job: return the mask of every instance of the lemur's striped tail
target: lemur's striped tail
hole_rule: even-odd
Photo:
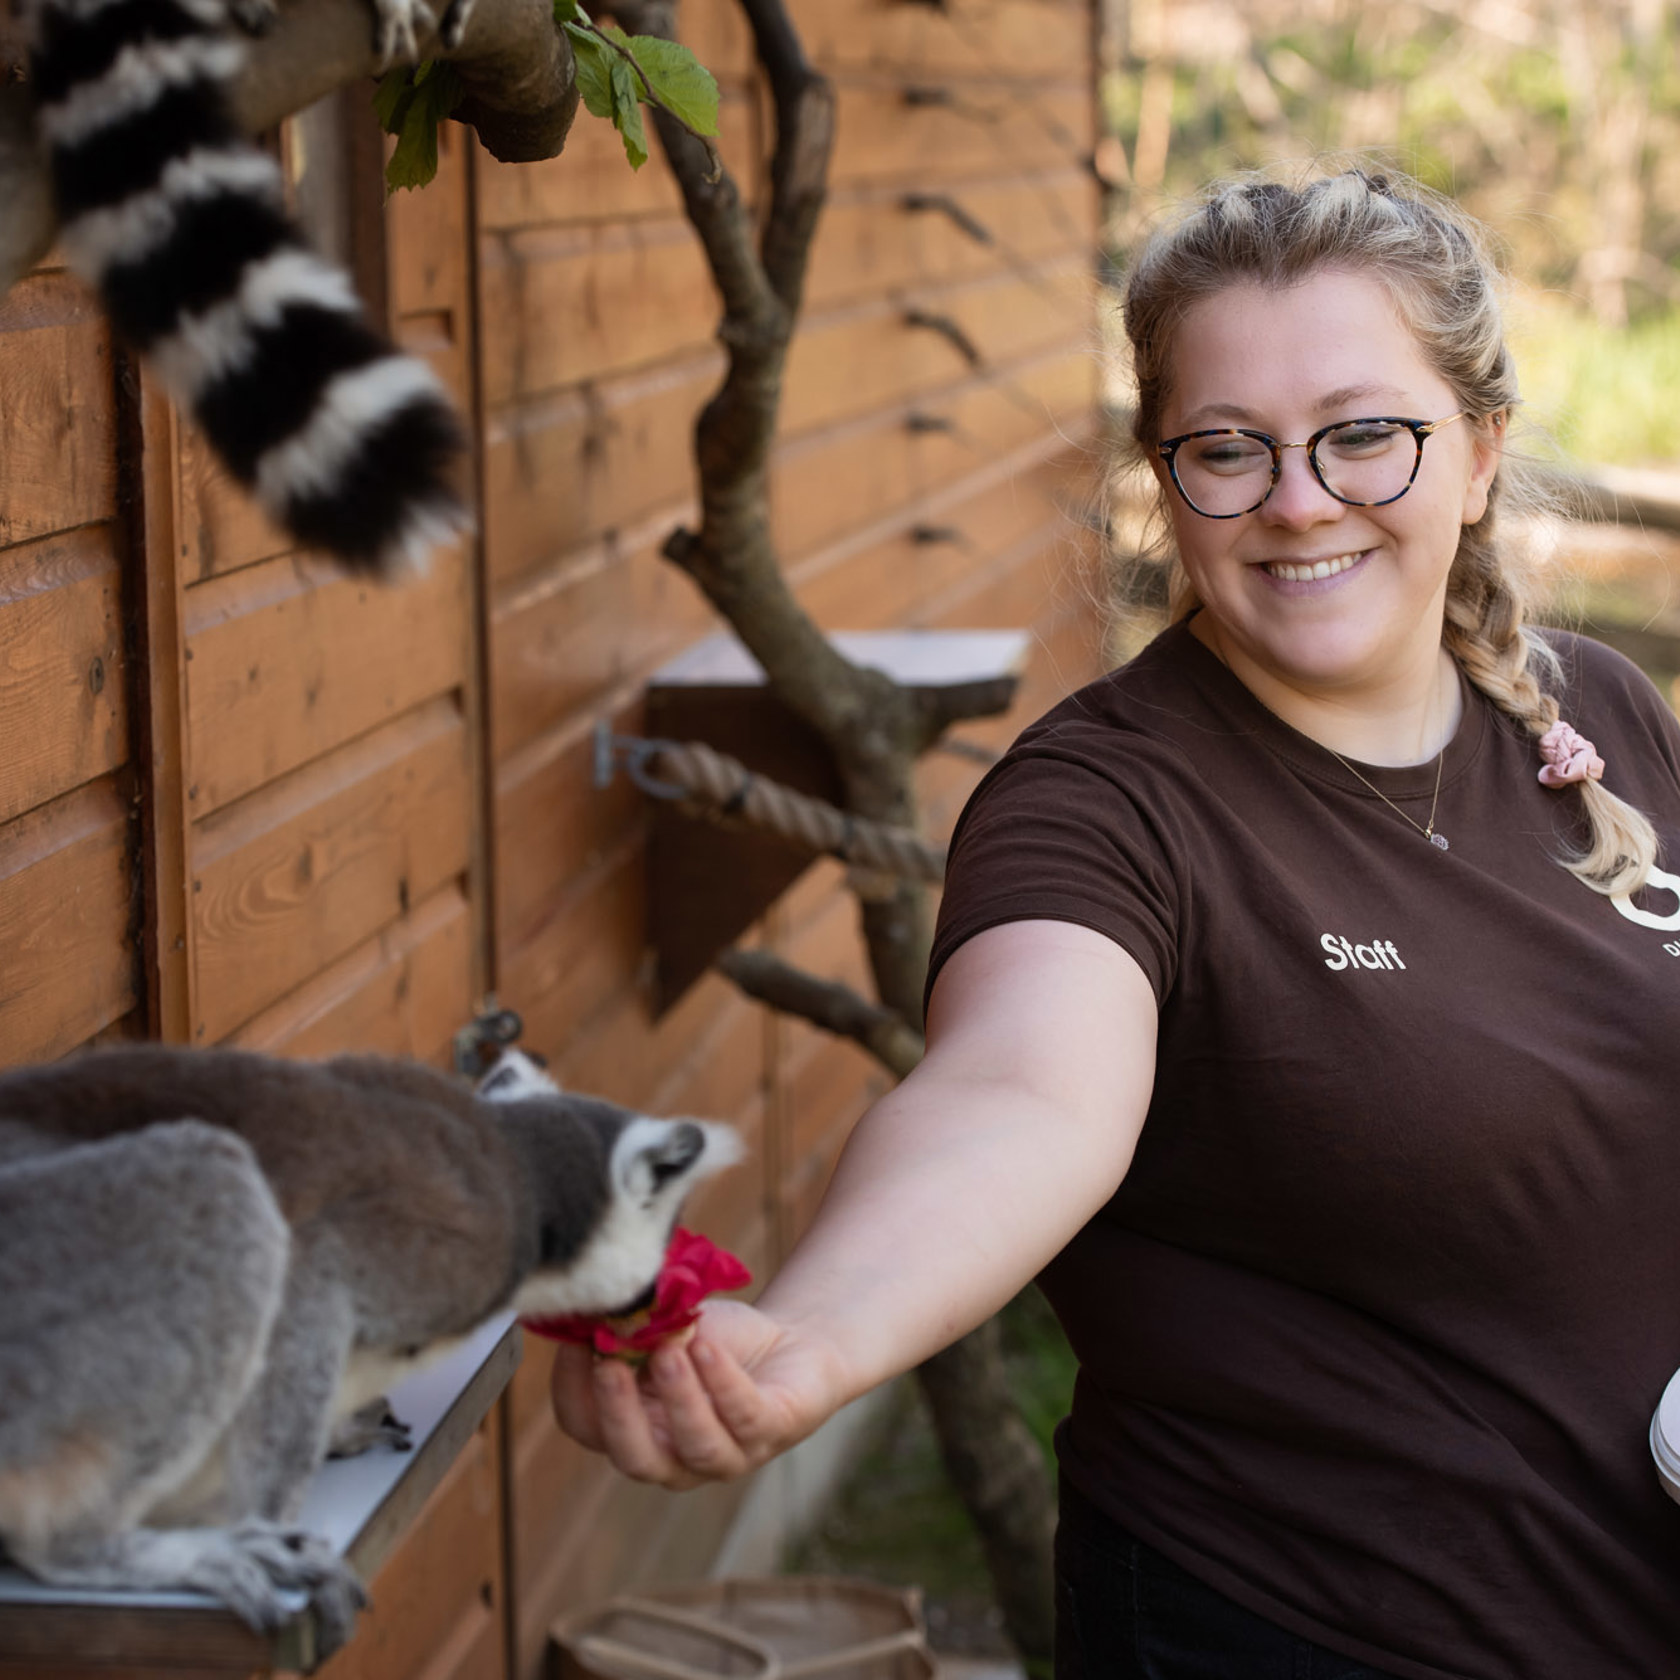
[[[421,361],[397,351],[367,324],[347,277],[314,255],[285,211],[279,170],[236,128],[227,91],[244,54],[224,0],[36,0],[32,70],[67,257],[80,276],[98,289],[118,331],[150,359],[172,396],[197,419],[221,459],[284,529],[356,571],[389,578],[422,564],[431,546],[463,530],[468,518],[449,480],[463,446],[460,427],[440,384]]]

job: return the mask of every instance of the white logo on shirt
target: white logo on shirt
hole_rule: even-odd
[[[1355,967],[1369,969],[1404,970],[1406,966],[1393,942],[1386,940],[1374,940],[1367,944],[1355,944],[1344,937],[1328,933],[1321,936],[1321,947],[1330,954],[1325,958],[1325,966],[1335,972]]]
[[[1634,906],[1628,894],[1613,895],[1611,902],[1624,917],[1641,926],[1661,931],[1680,931],[1680,877],[1653,867],[1648,878],[1648,886],[1664,889],[1676,895],[1676,909],[1668,915],[1660,915]]]

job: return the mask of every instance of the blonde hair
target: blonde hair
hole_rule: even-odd
[[[1194,305],[1238,282],[1284,289],[1326,269],[1356,271],[1384,285],[1427,358],[1477,426],[1495,428],[1520,400],[1514,366],[1504,341],[1500,272],[1481,226],[1448,201],[1403,177],[1354,168],[1297,186],[1259,175],[1217,184],[1177,222],[1154,233],[1132,261],[1122,304],[1137,390],[1132,439],[1145,459],[1159,440],[1177,330]],[[1474,686],[1504,714],[1537,739],[1558,720],[1558,703],[1545,685],[1559,681],[1557,655],[1525,622],[1535,592],[1531,569],[1503,536],[1501,512],[1538,510],[1548,499],[1518,461],[1506,455],[1497,470],[1482,519],[1463,528],[1448,583],[1442,641]],[[1633,891],[1645,882],[1656,860],[1657,840],[1648,818],[1595,781],[1578,784],[1588,827],[1588,846],[1558,860],[1590,887],[1609,896]],[[1169,599],[1173,618],[1185,616],[1199,604],[1181,566],[1175,564]]]

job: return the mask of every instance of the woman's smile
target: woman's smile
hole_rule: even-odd
[[[1258,563],[1268,577],[1287,584],[1304,585],[1325,581],[1345,574],[1357,566],[1366,558],[1369,551],[1358,551],[1325,558],[1265,561]]]

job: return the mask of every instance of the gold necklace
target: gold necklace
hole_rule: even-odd
[[[1327,748],[1342,765],[1436,847],[1443,851],[1449,849],[1449,843],[1445,835],[1436,833],[1434,825],[1444,766],[1445,744],[1437,755],[1437,777],[1427,826],[1420,825],[1404,810],[1377,787],[1351,763],[1333,749]]]

